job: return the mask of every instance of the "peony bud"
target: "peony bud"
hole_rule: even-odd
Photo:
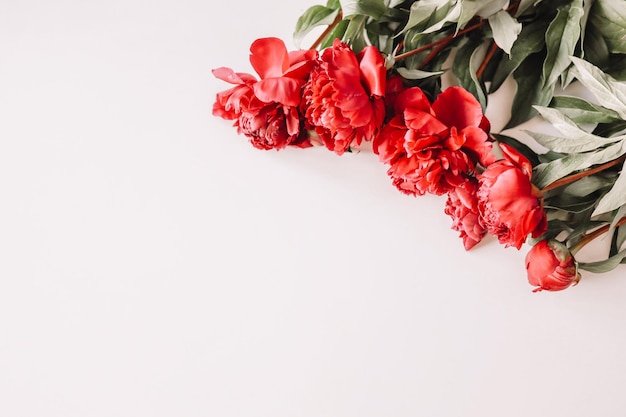
[[[550,291],[560,291],[578,283],[581,277],[577,270],[577,263],[567,247],[563,244],[555,240],[542,240],[535,245],[528,253],[526,257],[526,266],[529,283],[536,287],[533,292],[545,290]]]

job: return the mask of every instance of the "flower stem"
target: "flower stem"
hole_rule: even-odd
[[[453,33],[439,40],[402,54],[395,57],[396,62],[414,55],[437,46],[444,43],[444,47],[456,38],[464,34],[481,27],[485,24],[486,20],[481,19],[479,22],[455,33]],[[440,48],[440,50],[444,48]]]
[[[343,18],[342,13],[340,10],[334,20],[322,33],[313,43],[309,49],[316,49],[321,43],[324,39],[336,26]]]
[[[609,231],[611,226],[610,224],[607,224],[583,236],[579,242],[572,248],[571,247],[570,252],[574,255],[589,243],[598,237]],[[626,217],[621,218],[615,225],[615,228],[626,224]]]
[[[477,78],[481,78],[481,77],[488,65],[490,61],[498,49],[498,45],[494,42],[492,41],[490,48],[487,53],[476,73]]]
[[[626,160],[626,155],[623,156],[614,160],[598,166],[595,168],[585,170],[565,177],[555,181],[543,188],[541,191],[544,192],[567,185],[587,176],[589,176],[607,169],[620,164]]]

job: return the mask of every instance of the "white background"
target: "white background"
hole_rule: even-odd
[[[230,87],[212,76],[210,70],[221,65],[250,73],[247,48],[256,37],[279,36],[292,48],[291,34],[297,18],[314,0],[280,1],[19,1],[0,0],[0,416],[116,416],[313,417],[426,416],[623,416],[626,405],[626,269],[598,276],[586,272],[580,285],[560,293],[531,293],[523,263],[527,247],[518,252],[489,239],[468,254],[443,211],[444,198],[410,198],[395,191],[376,157],[367,152],[339,157],[321,148],[264,152],[256,150],[225,121],[209,115],[215,93]]]

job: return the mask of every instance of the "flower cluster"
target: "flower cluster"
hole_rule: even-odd
[[[347,4],[330,0],[326,6],[313,6],[298,20],[295,37],[298,41],[315,26],[328,25],[310,49],[288,51],[282,39],[264,38],[252,42],[249,61],[259,77],[225,68],[214,69],[214,76],[234,86],[217,94],[212,113],[231,122],[255,147],[263,150],[322,146],[339,155],[367,142],[384,165],[393,185],[404,194],[415,196],[430,194],[447,197],[444,210],[468,251],[490,234],[506,247],[520,248],[526,243],[533,245],[526,258],[527,278],[536,291],[559,291],[579,283],[579,269],[603,272],[626,260],[626,198],[626,174],[620,174],[626,155],[626,86],[603,71],[626,56],[621,38],[599,24],[615,18],[608,10],[614,6],[626,13],[626,5],[609,0],[599,1],[604,5],[583,10],[581,0],[492,2],[471,0],[398,1],[360,0]],[[508,76],[519,84],[507,128],[515,127],[538,113],[564,135],[556,136],[530,132],[531,137],[550,152],[538,155],[517,139],[493,132],[484,112],[490,92],[496,91]],[[578,263],[574,256],[586,244],[605,233],[613,233],[611,252],[605,261]],[[566,87],[575,78],[595,95],[599,103],[590,103],[578,98],[554,96],[557,82]],[[451,68],[459,84],[442,89],[441,76],[450,51],[457,49]],[[576,39],[560,39],[566,26]],[[580,34],[586,27],[597,35],[583,39]],[[474,58],[483,46],[487,52],[479,62]]]

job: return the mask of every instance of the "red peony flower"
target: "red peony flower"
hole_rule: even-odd
[[[475,178],[468,178],[460,185],[449,192],[446,204],[445,213],[449,215],[453,220],[452,229],[460,232],[460,236],[463,240],[465,249],[469,250],[481,241],[485,235],[486,231],[479,221],[479,214],[476,193],[479,184]]]
[[[581,277],[577,270],[577,263],[567,247],[560,242],[553,240],[542,240],[532,247],[526,257],[526,266],[529,283],[536,287],[533,292],[545,290],[550,291],[560,291],[578,283]]]
[[[400,93],[395,102],[395,114],[374,141],[374,152],[378,154],[381,161],[390,165],[388,172],[397,188],[404,193],[414,195],[422,195],[427,192],[439,195],[447,193],[463,183],[467,177],[474,173],[477,162],[485,166],[493,161],[488,133],[489,123],[483,114],[481,106],[471,94],[460,87],[450,87],[437,97],[432,107],[422,90],[414,86]]]
[[[477,192],[478,204],[481,215],[481,223],[489,233],[497,237],[499,241],[507,246],[513,246],[519,249],[530,233],[535,238],[542,235],[547,230],[547,221],[541,192],[531,183],[532,165],[525,157],[512,148],[504,144],[500,144],[505,158],[489,165],[483,173],[478,175],[479,187]]]
[[[317,52],[313,50],[308,50],[288,52],[283,42],[276,38],[262,38],[253,42],[250,49],[250,62],[262,80],[257,80],[253,75],[242,73],[235,73],[232,69],[223,67],[213,70],[213,74],[220,79],[236,86],[217,94],[212,113],[227,120],[234,120],[239,133],[246,135],[254,146],[260,149],[281,149],[288,145],[303,147],[309,145],[307,132],[303,127],[303,119],[298,110],[302,95],[302,88],[315,64]]]
[[[385,92],[386,70],[383,57],[375,47],[367,46],[357,57],[349,46],[336,39],[332,47],[323,50],[318,66],[314,68],[304,90],[304,107],[309,128],[314,130],[327,148],[341,155],[352,145],[358,145],[363,141],[370,141],[378,132],[385,118],[385,106],[383,98]]]

